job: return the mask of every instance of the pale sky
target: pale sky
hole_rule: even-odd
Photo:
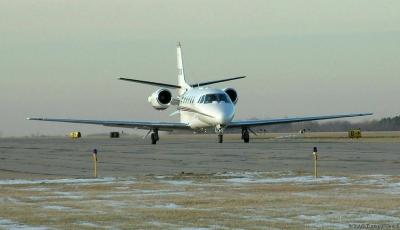
[[[34,133],[47,134],[64,134],[74,130],[85,132],[109,132],[110,128],[65,124],[25,121],[28,116],[120,120],[177,120],[178,116],[170,118],[173,108],[163,112],[155,111],[147,101],[147,97],[158,88],[115,80],[121,76],[176,84],[176,42],[182,41],[186,78],[191,83],[247,74],[247,79],[218,84],[214,86],[237,88],[239,95],[236,118],[268,118],[360,112],[375,112],[371,119],[399,115],[400,77],[400,1],[345,0],[319,1],[314,0],[208,1],[148,1],[89,1],[39,1],[0,0],[0,132],[4,136],[20,136]]]

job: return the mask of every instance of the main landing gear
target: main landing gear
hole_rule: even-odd
[[[151,131],[151,142],[152,144],[156,144],[157,142],[158,141],[159,141],[158,129],[155,129]]]
[[[242,129],[242,134],[241,138],[244,142],[245,143],[249,143],[250,138],[249,133],[249,132],[248,128],[244,127]]]

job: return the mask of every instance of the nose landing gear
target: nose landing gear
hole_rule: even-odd
[[[223,143],[223,137],[224,129],[221,125],[217,125],[215,129],[215,131],[218,135],[218,143]]]

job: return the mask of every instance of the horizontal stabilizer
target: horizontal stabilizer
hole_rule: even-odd
[[[204,82],[196,84],[191,85],[191,87],[198,87],[208,85],[214,84],[218,83],[223,82],[234,80],[245,78],[247,76],[238,76],[240,77],[236,77],[224,79],[212,81]]]
[[[154,82],[141,80],[133,79],[123,78],[119,78],[119,80],[121,80],[133,82],[138,83],[151,85],[156,86],[161,86],[167,88],[181,88],[180,86],[176,85],[169,84],[163,83]]]

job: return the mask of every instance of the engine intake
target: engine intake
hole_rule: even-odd
[[[227,88],[223,89],[223,90],[230,98],[233,103],[236,104],[238,100],[238,95],[236,90],[232,88]]]
[[[160,89],[156,91],[147,99],[152,106],[154,108],[158,110],[164,110],[168,108],[172,99],[172,93],[167,89]]]

